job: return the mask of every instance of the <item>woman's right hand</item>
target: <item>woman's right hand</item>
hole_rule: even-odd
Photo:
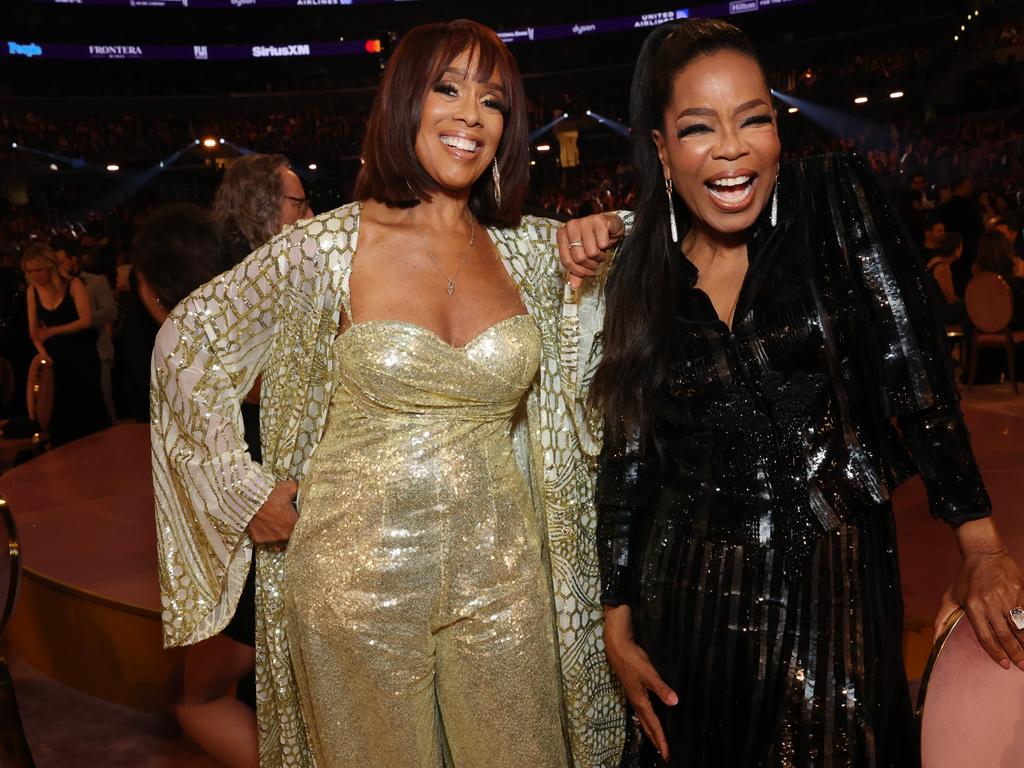
[[[654,694],[667,706],[678,705],[678,696],[661,678],[643,649],[635,643],[632,632],[631,608],[627,605],[604,607],[605,628],[604,636],[606,652],[611,668],[618,678],[635,713],[639,725],[648,739],[654,744],[665,761],[669,759],[668,745],[662,726],[655,713],[649,695]]]
[[[264,503],[247,525],[248,534],[254,543],[263,543],[282,542],[288,540],[297,521],[298,515],[293,503],[298,491],[298,484],[293,480],[278,482]]]

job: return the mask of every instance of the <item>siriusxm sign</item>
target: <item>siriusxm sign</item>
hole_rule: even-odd
[[[22,56],[30,58],[37,56],[42,56],[43,52],[42,47],[34,43],[22,44],[12,41],[8,41],[8,55],[13,56]]]

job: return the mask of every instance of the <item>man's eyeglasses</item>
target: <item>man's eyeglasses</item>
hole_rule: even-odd
[[[284,199],[291,201],[302,211],[309,210],[310,208],[310,202],[309,198],[302,198],[286,195],[285,194]]]

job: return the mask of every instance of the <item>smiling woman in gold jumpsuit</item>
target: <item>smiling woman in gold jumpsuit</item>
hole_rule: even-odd
[[[554,768],[615,765],[621,752],[623,715],[602,651],[591,490],[597,443],[581,419],[600,308],[598,286],[565,304],[553,222],[519,214],[529,172],[525,101],[514,59],[493,32],[471,21],[415,28],[395,47],[369,119],[356,202],[300,223],[182,302],[160,332],[154,357],[153,445],[166,643],[190,644],[222,628],[236,604],[252,549],[256,547],[258,696],[262,765],[377,768],[463,766]],[[236,402],[262,371],[262,466],[245,457]]]

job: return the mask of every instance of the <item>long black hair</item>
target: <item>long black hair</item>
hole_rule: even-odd
[[[636,214],[631,232],[618,249],[606,287],[606,311],[603,330],[604,351],[591,386],[591,406],[602,410],[607,430],[606,439],[615,440],[624,432],[645,435],[651,426],[653,393],[668,379],[666,343],[673,311],[678,304],[683,269],[679,246],[671,240],[668,203],[662,167],[651,133],[656,128],[665,135],[664,114],[670,99],[676,74],[698,58],[722,51],[736,51],[761,63],[750,41],[740,29],[720,20],[696,19],[662,25],[652,31],[643,45],[632,79],[630,106],[636,188]],[[691,218],[686,207],[674,199],[673,205],[681,241],[689,229]]]

